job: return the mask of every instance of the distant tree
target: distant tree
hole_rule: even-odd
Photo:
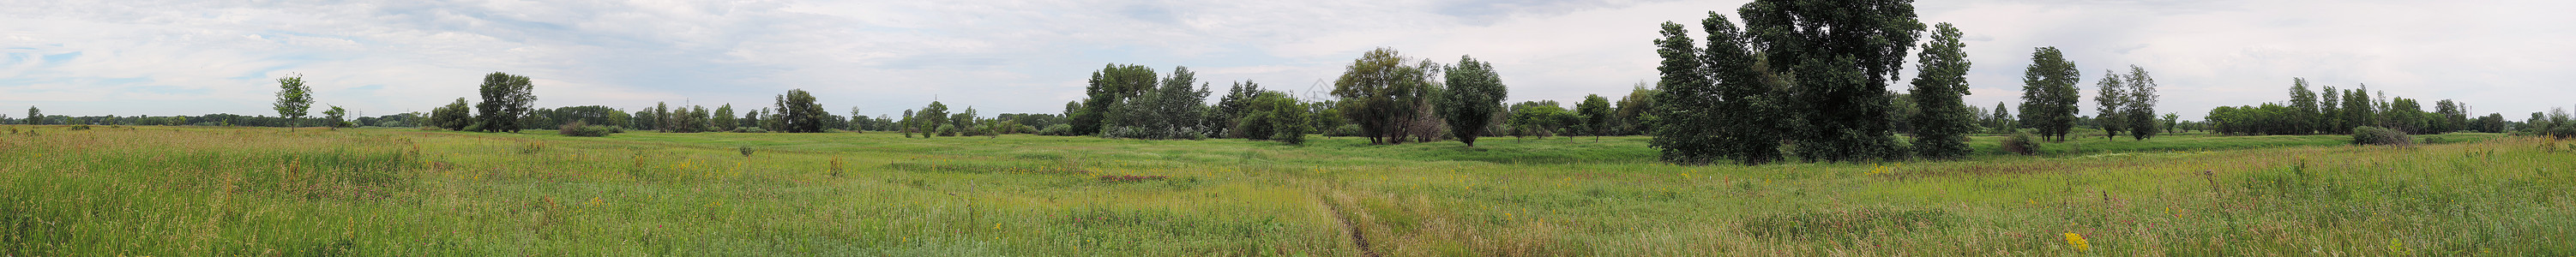
[[[909,109],[903,110],[903,118],[898,123],[900,132],[904,134],[906,138],[912,138],[914,133],[918,132],[919,127],[915,118],[917,117],[913,110]]]
[[[1154,90],[1158,76],[1153,69],[1139,65],[1109,64],[1101,70],[1094,72],[1088,82],[1086,93],[1088,97],[1081,105],[1083,111],[1066,114],[1071,118],[1073,134],[1084,135],[1094,135],[1100,133],[1117,107],[1129,99],[1143,96],[1147,92]]]
[[[1210,134],[1219,135],[1216,137],[1246,138],[1251,135],[1243,135],[1238,131],[1233,131],[1233,127],[1241,123],[1239,120],[1250,115],[1253,97],[1262,91],[1258,84],[1250,81],[1241,81],[1232,83],[1227,94],[1223,95],[1211,109],[1206,117],[1213,126],[1208,126]]]
[[[2004,102],[1998,102],[1993,111],[1989,113],[1993,122],[1990,123],[1989,127],[1994,129],[1993,133],[1997,133],[2008,134],[2013,132],[2018,125],[2012,113]]]
[[[2342,109],[2340,108],[2342,100],[2341,90],[2331,86],[2324,86],[2322,90],[2322,96],[2318,98],[2316,119],[2312,123],[2315,129],[2320,133],[2339,134],[2349,127],[2344,126]]]
[[[849,126],[845,128],[854,132],[864,132],[873,128],[868,124],[871,119],[863,115],[858,107],[851,107],[849,113],[850,113],[848,122]]]
[[[43,125],[45,116],[37,106],[29,106],[27,115],[25,118],[24,124],[35,125]]]
[[[1972,94],[1965,78],[1972,64],[1967,58],[1959,29],[1949,23],[1939,23],[1935,27],[1930,40],[1919,55],[1918,76],[1913,82],[1912,96],[1920,115],[1914,117],[1913,122],[1916,138],[1913,144],[1914,153],[1922,158],[1945,160],[1962,158],[1974,152],[1966,144],[1966,134],[1973,132],[1976,127],[1969,108],[1962,99],[1964,95]]]
[[[2431,130],[2427,126],[2428,117],[2417,100],[2400,97],[2396,97],[2387,108],[2384,119],[2388,120],[2389,128],[2410,134],[2430,134]]]
[[[2350,133],[2353,127],[2380,125],[2375,122],[2377,116],[2370,102],[2366,84],[2361,84],[2358,89],[2353,89],[2344,94],[2342,110],[2344,112],[2342,125],[2338,126],[2337,130],[2344,133]]]
[[[518,118],[532,110],[533,102],[538,99],[533,94],[532,84],[528,77],[512,75],[506,73],[494,72],[486,76],[479,90],[483,100],[478,107],[478,119],[483,125],[483,132],[501,132],[505,131],[515,133],[520,131]]]
[[[2125,119],[2115,118],[2116,117],[2126,117],[2123,113],[2129,94],[2125,90],[2129,88],[2124,85],[2124,80],[2120,73],[2106,70],[2105,76],[2097,82],[2097,106],[2096,123],[2106,134],[2106,138],[2116,138],[2120,132],[2126,129]]]
[[[1757,0],[1739,9],[1750,47],[1761,52],[1759,59],[1794,85],[1786,95],[1796,107],[1788,109],[1797,117],[1793,152],[1807,162],[1845,162],[1876,161],[1900,158],[1905,154],[1898,149],[1888,110],[1891,106],[1887,85],[1899,75],[1909,51],[1925,29],[1909,1],[1762,0]]]
[[[2159,103],[2158,84],[2146,70],[2139,66],[2131,65],[2131,72],[2122,78],[2126,80],[2123,84],[2129,88],[2123,91],[2129,95],[2121,101],[2123,105],[2120,113],[2126,117],[2114,117],[2110,119],[2125,119],[2122,123],[2131,133],[2134,140],[2144,140],[2154,137],[2161,129],[2156,124],[2161,124],[2157,118],[2155,107]],[[2296,121],[2305,121],[2303,117],[2292,117]]]
[[[776,97],[776,105],[781,117],[779,124],[787,133],[815,133],[824,131],[824,124],[829,113],[826,108],[817,103],[815,97],[806,91],[799,89],[792,89],[784,94]]]
[[[1660,90],[1654,88],[1648,83],[1640,81],[1634,85],[1630,93],[1617,101],[1617,112],[1613,118],[1622,135],[1636,135],[1644,132],[1648,129],[1643,126],[1644,116],[1655,108],[1655,95],[1659,94]],[[1454,90],[1457,86],[1453,83],[1450,87]],[[1497,112],[1501,108],[1497,107]]]
[[[1283,93],[1266,95],[1255,104],[1266,106],[1267,116],[1273,130],[1270,139],[1293,145],[1301,145],[1305,142],[1304,135],[1312,132],[1308,128],[1308,124],[1313,115],[1297,100]]]
[[[1688,30],[1679,23],[1666,22],[1661,25],[1661,38],[1654,41],[1661,61],[1658,67],[1660,92],[1655,96],[1655,109],[1646,118],[1647,134],[1653,136],[1648,145],[1660,150],[1660,159],[1665,162],[1688,165],[1702,165],[1733,158],[1729,139],[1735,138],[1727,123],[1721,123],[1726,112],[1721,111],[1719,95],[1721,91],[1711,79],[1708,64],[1703,62],[1700,48],[1688,34]],[[1740,42],[1731,23],[1723,19],[1712,18],[1722,29],[1706,30],[1719,41]],[[1517,135],[1524,134],[1520,105],[1514,105],[1512,123]],[[1740,48],[1726,50],[1718,53],[1750,56]],[[1710,12],[1713,17],[1721,15]]]
[[[474,111],[465,98],[458,98],[453,102],[446,106],[435,108],[432,112],[429,124],[432,126],[455,131],[463,131],[473,123],[471,115]]]
[[[2082,77],[2075,63],[2065,60],[2061,51],[2053,47],[2036,48],[2032,56],[2033,63],[2026,68],[2025,73],[2020,119],[2021,127],[2035,128],[2042,137],[2055,141],[2064,141],[2074,126],[2075,117],[2080,110],[2077,106],[2080,101],[2080,90],[2076,86]]]
[[[1493,113],[1502,110],[1502,102],[1508,95],[1508,89],[1490,64],[1475,59],[1470,56],[1462,56],[1460,61],[1449,72],[1445,73],[1447,89],[1441,95],[1439,112],[1451,130],[1451,134],[1467,146],[1473,147],[1477,137],[1485,134],[1489,124],[1493,122]]]
[[[326,119],[329,123],[329,127],[349,127],[346,119],[347,111],[343,108],[335,105],[331,105],[329,110],[325,111]]]
[[[2435,134],[2446,133],[2463,130],[2466,127],[2468,118],[2464,106],[2452,100],[2445,99],[2437,101],[2435,115],[2435,117],[2428,119],[2428,126],[2429,130],[2426,134]]]
[[[1516,104],[1511,107],[1512,111],[1510,122],[1513,126],[1517,136],[1535,136],[1543,139],[1548,136],[1555,135],[1564,127],[1569,125],[1578,124],[1581,120],[1580,116],[1564,109],[1553,101],[1531,101]]]
[[[2160,121],[2161,126],[2167,133],[2180,133],[2179,129],[2181,128],[2178,113],[2168,113],[2163,115]]]
[[[1127,138],[1156,139],[1187,139],[1205,135],[1203,114],[1208,107],[1203,104],[1211,89],[1207,84],[1199,83],[1195,78],[1195,73],[1184,67],[1176,67],[1162,82],[1160,87],[1155,88],[1122,104],[1108,118],[1107,126],[1114,130],[1127,130],[1123,133],[1104,133],[1105,136]]]
[[[937,101],[933,101],[927,106],[915,113],[917,118],[913,119],[916,131],[922,133],[927,137],[932,134],[937,132],[937,128],[941,125],[949,124],[950,114],[947,106],[942,103]]]
[[[276,93],[277,98],[273,108],[284,118],[291,122],[288,126],[292,130],[294,121],[307,115],[313,101],[310,88],[306,86],[300,75],[292,75],[277,79],[280,84],[281,90]]]
[[[1431,70],[1438,68],[1425,60],[1419,65],[1411,64],[1412,59],[1402,55],[1392,48],[1379,48],[1365,53],[1346,67],[1346,71],[1334,83],[1333,95],[1341,98],[1341,115],[1359,125],[1363,135],[1369,138],[1372,144],[1401,144],[1405,133],[1404,122],[1414,121],[1421,112],[1416,108],[1426,103],[1431,93],[1435,91]]]
[[[675,124],[678,119],[675,119],[673,114],[666,102],[657,102],[656,106],[651,109],[654,117],[653,122],[654,128],[661,132],[670,132],[679,126]]]
[[[1583,129],[1585,134],[1594,136],[1598,139],[1607,127],[1614,110],[1607,98],[1602,97],[1597,94],[1591,94],[1586,96],[1584,101],[1576,105],[1575,113],[1583,118],[1582,122],[1576,125]]]
[[[737,121],[735,112],[729,103],[721,105],[714,111],[711,125],[713,126],[712,131],[725,132],[733,131],[739,127]]]
[[[2294,78],[2294,83],[2290,90],[2291,99],[2289,107],[2293,109],[2293,120],[2290,125],[2293,131],[2312,131],[2322,126],[2316,123],[2321,115],[2316,93],[2310,90],[2304,78]],[[2307,134],[2307,132],[2301,132],[2298,134]]]

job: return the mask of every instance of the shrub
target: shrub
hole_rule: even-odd
[[[958,136],[958,129],[955,125],[951,124],[943,124],[937,127],[936,131],[939,136],[950,136],[948,137]]]
[[[2001,141],[2000,146],[2003,151],[2023,155],[2036,155],[2039,145],[2028,132],[2015,132],[2013,135]]]
[[[747,146],[738,146],[738,152],[745,157],[749,157],[753,155],[754,149]]]
[[[1359,125],[1350,124],[1346,124],[1324,132],[1325,136],[1357,136],[1362,133]]]
[[[1068,124],[1057,124],[1046,127],[1044,130],[1039,130],[1038,134],[1052,136],[1072,136],[1072,127]]]
[[[2405,145],[2413,143],[2412,138],[2401,131],[2369,126],[2363,126],[2354,128],[2352,143],[2358,145]]]
[[[614,126],[589,126],[586,122],[576,121],[576,122],[564,124],[558,129],[558,134],[567,136],[588,137],[601,137],[616,132]]]
[[[72,126],[67,130],[88,130],[93,129],[88,125],[74,125],[76,126]]]
[[[767,129],[759,127],[743,127],[736,130],[734,132],[743,133],[766,133],[770,132]]]

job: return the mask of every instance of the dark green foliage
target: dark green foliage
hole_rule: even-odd
[[[2438,134],[2466,130],[2469,124],[2465,106],[2452,100],[2445,99],[2437,102],[2433,117],[2426,118],[2427,128],[2426,134]]]
[[[911,120],[917,131],[926,137],[934,135],[940,131],[938,128],[943,125],[951,125],[948,120],[951,118],[948,111],[948,107],[940,102],[934,101],[918,112],[914,113],[915,117]]]
[[[1790,113],[1795,113],[1795,154],[1805,161],[1852,162],[1898,159],[1905,154],[1897,148],[1888,112],[1889,106],[1887,85],[1901,70],[1908,51],[1925,28],[1918,20],[1910,0],[1845,1],[1825,0],[1759,0],[1738,9],[1744,20],[1748,49],[1759,51],[1758,58],[1794,84],[1787,93]]]
[[[1227,138],[1246,138],[1251,136],[1239,131],[1234,131],[1235,126],[1239,128],[1240,120],[1249,115],[1251,100],[1261,90],[1257,83],[1249,81],[1234,82],[1229,88],[1228,93],[1220,97],[1216,105],[1210,107],[1206,116],[1209,133]]]
[[[1502,101],[1508,97],[1508,88],[1502,82],[1489,63],[1479,61],[1469,56],[1463,56],[1457,65],[1445,73],[1447,89],[1441,95],[1439,112],[1451,130],[1451,134],[1467,146],[1474,146],[1477,137],[1487,134],[1488,124],[1495,123],[1491,114],[1502,110]]]
[[[2290,91],[2291,100],[2288,106],[2291,110],[2290,119],[2286,125],[2294,134],[2309,134],[2322,124],[2317,124],[2321,116],[2321,110],[2319,106],[2316,93],[2310,90],[2304,78],[2294,78],[2294,84]]]
[[[938,136],[945,136],[950,137],[959,136],[958,131],[958,127],[953,124],[941,124],[936,127],[936,132]]]
[[[474,122],[471,117],[471,113],[474,111],[465,98],[459,98],[448,105],[436,108],[432,112],[428,125],[449,130],[460,131],[464,131]]]
[[[1578,115],[1564,109],[1553,101],[1533,101],[1514,104],[1511,108],[1510,122],[1514,131],[1515,136],[1535,136],[1543,139],[1548,136],[1557,135],[1563,128],[1579,124],[1583,118]]]
[[[1071,135],[1071,124],[1056,124],[1045,127],[1036,133],[1040,135],[1057,136],[1066,136]]]
[[[1725,112],[1719,112],[1719,90],[1712,82],[1698,47],[1681,24],[1666,21],[1661,26],[1661,38],[1654,41],[1662,63],[1658,66],[1660,91],[1655,98],[1655,110],[1644,118],[1650,135],[1655,137],[1648,144],[1661,151],[1660,160],[1671,163],[1693,165],[1713,163],[1719,160],[1735,157],[1728,154],[1729,145],[1723,145],[1732,133],[1722,133],[1720,121]],[[1721,30],[1709,30],[1712,38],[1725,37],[1727,41],[1737,41],[1733,29]],[[1710,19],[1731,29],[1733,25],[1722,19]],[[1515,135],[1521,134],[1518,119],[1515,114]],[[1740,49],[1732,49],[1723,53],[1740,54],[1745,53]],[[1514,112],[1519,113],[1517,105]]]
[[[1964,43],[1960,42],[1961,32],[1949,23],[1941,23],[1936,26],[1931,38],[1918,58],[1918,77],[1914,79],[1911,94],[1920,114],[1913,117],[1915,139],[1912,147],[1917,156],[1929,159],[1955,159],[1964,157],[1973,152],[1966,144],[1966,134],[1974,132],[1976,127],[1970,110],[1961,97],[1970,94],[1965,76],[1971,65],[1964,51]]]
[[[2321,96],[2318,101],[2318,112],[2317,119],[2311,124],[2318,132],[2335,134],[2348,133],[2344,130],[2349,128],[2346,124],[2341,106],[2342,98],[2342,90],[2329,86],[2325,86]]]
[[[2097,82],[2096,107],[2095,124],[2105,132],[2106,138],[2116,138],[2121,131],[2127,130],[2127,120],[2124,112],[2129,93],[2126,92],[2127,87],[2123,78],[2120,74],[2106,70],[2104,77]]]
[[[347,110],[341,107],[335,105],[331,105],[329,110],[324,111],[325,119],[329,124],[326,126],[335,128],[342,127],[350,127],[348,123],[346,122]]]
[[[2353,139],[2352,143],[2358,145],[2405,145],[2413,143],[2413,139],[2404,132],[2390,129],[2368,126],[2361,126],[2353,129]]]
[[[519,118],[525,115],[533,109],[533,102],[538,99],[533,94],[533,85],[528,77],[497,72],[486,75],[479,90],[483,101],[476,107],[478,122],[484,124],[480,132],[520,132]]]
[[[1583,119],[1575,127],[1579,128],[1584,134],[1598,137],[1604,134],[1613,113],[1612,107],[1607,99],[1596,94],[1586,96],[1584,101],[1576,105],[1575,113]]]
[[[272,108],[277,111],[281,117],[291,120],[299,119],[307,115],[313,101],[310,87],[306,86],[299,75],[276,79],[280,84],[281,90],[276,93],[277,99]],[[30,117],[39,117],[31,107]]]
[[[1103,69],[1092,74],[1086,89],[1087,99],[1081,103],[1079,112],[1067,113],[1073,126],[1073,133],[1084,135],[1092,135],[1101,133],[1118,106],[1132,98],[1141,97],[1146,93],[1154,90],[1158,76],[1153,69],[1139,65],[1108,64]]]
[[[2004,139],[2000,142],[1999,146],[2003,151],[2022,155],[2033,155],[2037,154],[2039,148],[2039,144],[2028,132],[2015,132],[2009,137]]]
[[[2398,130],[2410,134],[2428,134],[2427,119],[2432,117],[2423,111],[2418,101],[2396,96],[2383,112],[2383,119],[2388,129]]]
[[[2154,109],[2159,97],[2157,89],[2158,85],[2149,73],[2141,67],[2132,64],[2130,73],[2122,77],[2126,81],[2122,84],[2128,87],[2124,92],[2128,94],[2122,101],[2121,116],[2112,118],[2122,119],[2126,130],[2130,131],[2134,140],[2143,140],[2154,137],[2161,131],[2160,122]]]
[[[775,97],[775,107],[778,111],[780,132],[795,133],[812,133],[823,132],[825,121],[831,120],[828,110],[821,106],[811,94],[801,89],[792,89],[784,94]]]
[[[23,124],[36,125],[43,125],[45,116],[37,106],[30,106],[28,113],[24,120]]]
[[[1294,145],[1301,145],[1304,141],[1304,135],[1310,132],[1308,123],[1313,117],[1300,101],[1290,97],[1285,93],[1265,91],[1252,98],[1248,112],[1252,115],[1241,121],[1249,131],[1245,133],[1262,133],[1261,138]]]
[[[2032,56],[2033,63],[2026,68],[2019,120],[2021,127],[2036,129],[2041,137],[2058,141],[2064,141],[2074,126],[2080,100],[2080,90],[2075,86],[2081,79],[2080,70],[2071,62],[2066,60],[2061,51],[2053,47],[2037,47]]]
[[[737,122],[736,115],[730,104],[724,104],[714,110],[713,117],[710,123],[712,127],[710,130],[720,132],[728,132],[736,130],[739,126]]]
[[[1992,115],[1989,117],[1985,127],[1990,128],[1990,133],[2011,133],[2017,131],[2019,125],[2012,112],[2008,109],[2006,104],[1999,102],[1993,110],[1987,114]]]
[[[591,126],[584,122],[576,121],[575,122],[563,124],[558,131],[559,135],[585,137],[601,137],[618,131],[614,126]]]
[[[1346,67],[1345,73],[1335,80],[1331,94],[1342,99],[1339,108],[1342,116],[1360,127],[1362,134],[1370,139],[1372,144],[1401,144],[1404,140],[1407,122],[1415,121],[1422,113],[1419,108],[1429,103],[1431,96],[1436,90],[1435,82],[1429,73],[1438,67],[1426,60],[1418,64],[1410,64],[1415,60],[1402,55],[1392,48],[1379,48],[1365,53]]]
[[[1788,87],[1753,50],[1748,37],[1724,16],[1711,11],[1701,26],[1710,33],[1707,48],[1695,47],[1679,24],[1666,23],[1663,33],[1667,37],[1657,41],[1664,63],[1658,70],[1663,72],[1662,89],[1655,95],[1653,109],[1644,117],[1650,135],[1656,136],[1649,144],[1662,150],[1661,160],[1679,164],[1706,164],[1730,159],[1740,164],[1755,165],[1783,160],[1786,156],[1777,149],[1788,134],[1795,117],[1781,89]]]
[[[1106,129],[1123,133],[1102,133],[1108,137],[1154,139],[1185,139],[1204,138],[1206,134],[1204,115],[1207,107],[1202,104],[1211,91],[1207,84],[1197,82],[1194,73],[1183,67],[1176,67],[1170,75],[1157,87],[1117,105],[1107,117]]]
[[[2362,84],[2358,89],[2353,89],[2344,94],[2343,104],[2341,108],[2343,120],[2342,125],[2356,127],[2377,125],[2377,113],[2371,103],[2366,84]],[[2342,131],[2348,133],[2353,132],[2347,129]]]
[[[1643,123],[1645,116],[1654,110],[1656,95],[1660,94],[1661,90],[1650,87],[1649,83],[1639,82],[1633,88],[1631,92],[1616,102],[1616,112],[1613,117],[1613,127],[1617,128],[1616,135],[1635,135],[1643,133],[1647,130]]]

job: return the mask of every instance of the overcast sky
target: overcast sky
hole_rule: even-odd
[[[955,108],[973,106],[983,113],[1060,113],[1065,102],[1080,99],[1087,74],[1109,63],[1146,65],[1164,73],[1184,65],[1221,91],[1229,82],[1251,80],[1273,90],[1323,92],[1351,59],[1370,49],[1390,46],[1409,56],[1453,64],[1463,54],[1493,63],[1511,90],[1510,100],[1578,101],[1586,94],[1622,97],[1634,83],[1655,79],[1657,25],[1668,20],[1692,25],[1709,11],[1731,14],[1744,1],[1499,1],[1331,0],[1301,1],[436,1],[0,0],[0,111],[32,105],[56,115],[271,115],[277,77],[301,73],[317,92],[317,105],[339,105],[371,116],[429,109],[459,97],[474,97],[481,75],[497,71],[532,77],[540,107],[603,105],[631,110],[658,102],[765,107],[784,90],[805,88],[837,114],[856,106],[871,117],[919,107],[936,98]],[[2576,1],[2175,0],[2101,1],[1986,0],[1917,2],[1923,23],[1953,22],[1965,32],[1972,67],[1970,104],[1986,108],[2018,99],[2022,70],[2033,47],[2057,46],[2084,71],[2087,115],[2094,83],[2107,70],[2144,66],[2162,84],[2159,110],[2196,119],[2215,106],[2285,101],[2293,76],[2320,86],[2360,86],[2406,98],[2463,100],[2478,113],[2502,112],[2515,121],[2548,107],[2576,105],[2576,86],[2567,83],[2576,54]]]

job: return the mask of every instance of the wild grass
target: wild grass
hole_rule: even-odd
[[[546,132],[491,134],[379,129],[305,130],[144,126],[74,131],[61,126],[7,126],[41,133],[0,135],[0,256],[176,255],[1092,255],[1115,256],[1379,255],[1646,256],[1755,255],[2565,255],[2576,253],[2576,165],[2576,146],[2568,142],[2469,134],[2443,135],[2464,143],[2363,147],[2305,137],[2166,136],[2145,141],[2084,141],[2085,151],[2048,143],[2039,157],[1984,155],[1970,161],[1689,167],[1657,164],[1642,137],[1493,139],[1471,148],[1453,142],[1376,146],[1348,137],[1318,138],[1303,147],[1238,140],[1157,141],[1035,136],[908,138],[889,133],[626,133],[600,137],[565,137]],[[1979,137],[1979,150],[1996,151],[1990,137]]]

